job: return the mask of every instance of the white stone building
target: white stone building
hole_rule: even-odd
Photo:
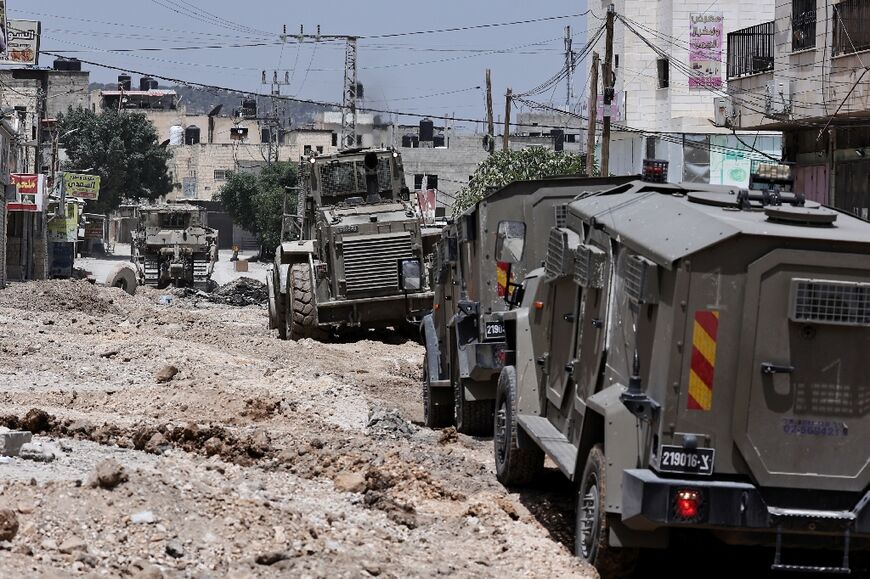
[[[657,158],[669,161],[669,180],[734,184],[730,170],[736,161],[749,164],[751,158],[761,158],[757,152],[739,152],[749,148],[739,140],[747,141],[757,149],[777,155],[781,149],[781,138],[777,133],[763,134],[749,133],[738,138],[727,128],[714,126],[714,99],[724,95],[726,90],[725,41],[729,32],[772,18],[774,14],[774,0],[616,0],[613,4],[617,15],[625,19],[627,23],[617,17],[614,28],[613,70],[615,75],[614,106],[611,111],[613,126],[609,171],[617,176],[641,173],[643,158]],[[592,0],[588,4],[593,13],[587,16],[587,34],[591,39],[604,22],[611,0]],[[605,52],[604,34],[595,46],[603,64]],[[600,82],[597,94],[604,95]]]
[[[753,22],[733,34],[728,56],[729,98],[723,102],[723,111],[732,125],[748,130],[782,130],[784,137],[784,159],[791,164],[795,188],[811,199],[850,211],[866,219],[870,216],[870,132],[865,121],[870,115],[870,27],[870,4],[864,0],[788,0],[778,2],[775,13]]]

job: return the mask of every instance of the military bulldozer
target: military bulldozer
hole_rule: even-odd
[[[547,237],[545,263],[506,291],[511,310],[503,314],[507,350],[496,393],[494,452],[498,479],[507,486],[530,483],[548,456],[576,486],[576,553],[597,566],[603,576],[620,576],[633,565],[640,548],[665,548],[674,535],[703,534],[726,543],[768,546],[773,570],[848,573],[857,554],[866,557],[870,541],[870,387],[864,362],[870,346],[870,223],[805,200],[797,193],[757,192],[702,185],[652,184],[638,181],[600,192],[589,191],[567,205],[564,223],[551,228],[506,231],[492,259],[515,261],[516,247]]]
[[[581,190],[601,190],[630,181],[634,177],[591,178],[576,177],[556,177],[543,180],[514,182],[492,193],[459,215],[443,229],[435,252],[433,312],[423,318],[422,329],[426,350],[423,391],[424,422],[431,427],[455,425],[460,432],[479,435],[492,434],[494,402],[498,377],[504,363],[505,333],[501,316],[507,309],[504,300],[504,290],[510,264],[512,278],[518,280],[541,264],[547,249],[547,236],[531,237],[524,249],[518,247],[512,264],[491,260],[498,236],[507,231],[522,232],[536,227],[542,230],[564,225],[566,204]]]
[[[334,330],[350,327],[405,329],[417,324],[423,312],[431,308],[432,296],[429,286],[419,210],[410,201],[399,153],[391,149],[350,150],[327,156],[313,156],[303,160],[300,174],[302,182],[296,214],[285,214],[282,240],[267,278],[269,298],[269,325],[284,339],[326,339]]]
[[[217,256],[217,230],[207,227],[207,210],[191,204],[162,204],[136,208],[137,228],[133,233],[132,260],[136,267],[138,284],[161,288],[171,285],[208,290]]]

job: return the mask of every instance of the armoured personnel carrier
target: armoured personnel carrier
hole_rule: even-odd
[[[133,234],[132,260],[137,267],[138,284],[162,288],[168,286],[187,286],[205,290],[209,288],[214,265],[217,260],[217,230],[207,227],[207,212],[204,208],[188,204],[165,204],[149,206],[142,206],[136,209],[137,227]]]
[[[804,200],[798,194],[739,191],[709,186],[631,183],[602,192],[589,192],[568,204],[564,224],[546,230],[529,228],[509,244],[507,237],[492,259],[514,261],[517,245],[547,236],[545,265],[528,273],[506,298],[515,308],[503,315],[507,346],[497,389],[494,446],[497,477],[506,485],[527,484],[549,456],[576,486],[576,552],[609,577],[621,576],[633,563],[640,548],[665,548],[674,533],[711,535],[726,543],[768,546],[773,569],[848,573],[856,555],[866,556],[870,534],[870,388],[864,363],[870,344],[870,223]]]
[[[406,327],[419,322],[420,313],[431,308],[432,299],[426,267],[419,211],[410,201],[399,153],[391,149],[351,150],[328,156],[313,156],[303,160],[297,214],[285,216],[282,240],[267,279],[269,298],[269,323],[282,339],[327,338],[333,329],[344,327]]]
[[[424,317],[422,328],[426,350],[423,400],[424,422],[431,427],[454,425],[463,433],[485,435],[492,434],[494,401],[498,377],[504,363],[505,333],[501,316],[507,309],[503,295],[509,277],[520,282],[526,273],[540,266],[547,249],[547,236],[531,236],[525,247],[515,247],[513,263],[493,261],[492,256],[498,240],[517,240],[519,233],[535,228],[545,231],[551,227],[564,225],[566,204],[581,190],[601,190],[630,181],[635,177],[590,178],[578,177],[555,177],[544,180],[514,182],[492,193],[459,215],[443,229],[436,250],[433,272],[434,302],[432,313]]]

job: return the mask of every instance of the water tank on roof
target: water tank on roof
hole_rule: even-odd
[[[170,127],[169,132],[169,146],[181,146],[184,142],[185,131],[184,127],[179,124],[177,124]]]
[[[433,147],[446,147],[446,139],[444,133],[440,133],[435,135],[433,139]]]
[[[119,90],[130,91],[132,84],[132,80],[131,76],[127,75],[118,75],[118,84]]]
[[[141,77],[140,80],[140,91],[147,91],[156,89],[159,83],[154,79],[150,77]]]
[[[419,138],[419,142],[429,142],[433,141],[434,133],[434,124],[432,120],[428,119],[424,119],[420,121]]]
[[[356,86],[356,97],[359,99],[364,99],[364,87],[362,83],[358,82]]]
[[[184,141],[186,145],[195,145],[200,143],[200,128],[195,125],[190,125],[185,129],[184,136]]]
[[[412,135],[408,134],[406,134],[402,136],[401,141],[401,146],[404,148],[410,148],[412,145]]]
[[[53,69],[57,71],[81,71],[81,63],[78,59],[72,58],[66,58],[60,57],[55,59],[53,63]]]

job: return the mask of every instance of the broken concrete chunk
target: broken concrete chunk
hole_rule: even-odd
[[[152,511],[142,511],[131,515],[131,521],[135,524],[152,524],[156,522],[156,518]]]
[[[32,438],[31,432],[27,431],[8,431],[10,432],[0,433],[0,455],[5,456],[17,456],[24,444],[31,442]]]
[[[98,487],[110,490],[129,479],[122,465],[113,459],[106,459],[98,464],[92,473],[88,484],[93,487]]]

